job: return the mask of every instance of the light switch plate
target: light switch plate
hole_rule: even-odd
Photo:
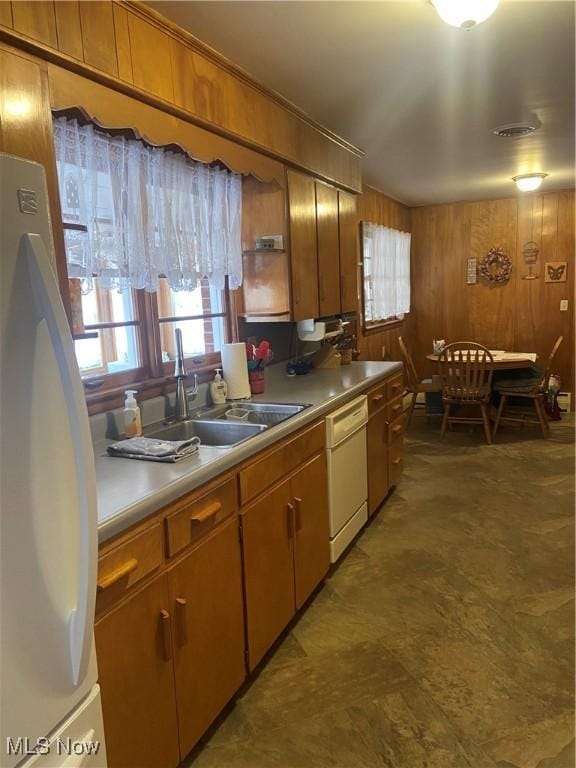
[[[568,300],[565,299],[560,301],[560,311],[568,311]]]

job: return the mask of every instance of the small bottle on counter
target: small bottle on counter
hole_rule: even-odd
[[[128,390],[124,392],[126,397],[124,406],[124,429],[126,437],[129,438],[139,436],[142,434],[141,414],[140,409],[134,396],[138,392],[134,390]]]
[[[222,378],[221,371],[223,369],[215,369],[216,373],[214,379],[210,384],[210,393],[213,404],[223,404],[226,402],[227,390],[227,386],[226,381]]]

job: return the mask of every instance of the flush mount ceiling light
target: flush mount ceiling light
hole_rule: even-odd
[[[452,26],[469,29],[484,21],[490,17],[496,9],[500,0],[431,0],[432,3],[441,19]]]
[[[549,174],[544,173],[534,173],[530,174],[518,175],[512,179],[520,191],[529,192],[537,190],[541,185],[543,181]]]
[[[492,129],[492,133],[503,138],[516,138],[528,135],[532,133],[538,129],[539,125],[535,125],[528,123],[511,123],[502,125]]]

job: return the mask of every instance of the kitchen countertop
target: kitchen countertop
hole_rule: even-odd
[[[113,458],[106,454],[106,444],[95,445],[98,507],[98,534],[100,543],[116,535],[164,506],[235,466],[342,404],[378,381],[401,369],[403,364],[396,362],[355,362],[337,369],[317,369],[304,376],[287,377],[284,363],[273,366],[266,370],[266,393],[251,398],[253,402],[307,404],[311,406],[296,415],[234,447],[226,449],[204,446],[192,457],[173,464]]]

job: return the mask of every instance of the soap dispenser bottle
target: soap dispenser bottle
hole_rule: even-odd
[[[138,436],[142,434],[141,416],[140,409],[134,396],[138,392],[134,390],[128,390],[124,392],[126,396],[123,413],[124,417],[124,430],[127,438]]]
[[[227,385],[221,374],[221,369],[215,369],[216,373],[214,379],[210,384],[210,392],[213,404],[223,404],[226,402],[227,390]]]

